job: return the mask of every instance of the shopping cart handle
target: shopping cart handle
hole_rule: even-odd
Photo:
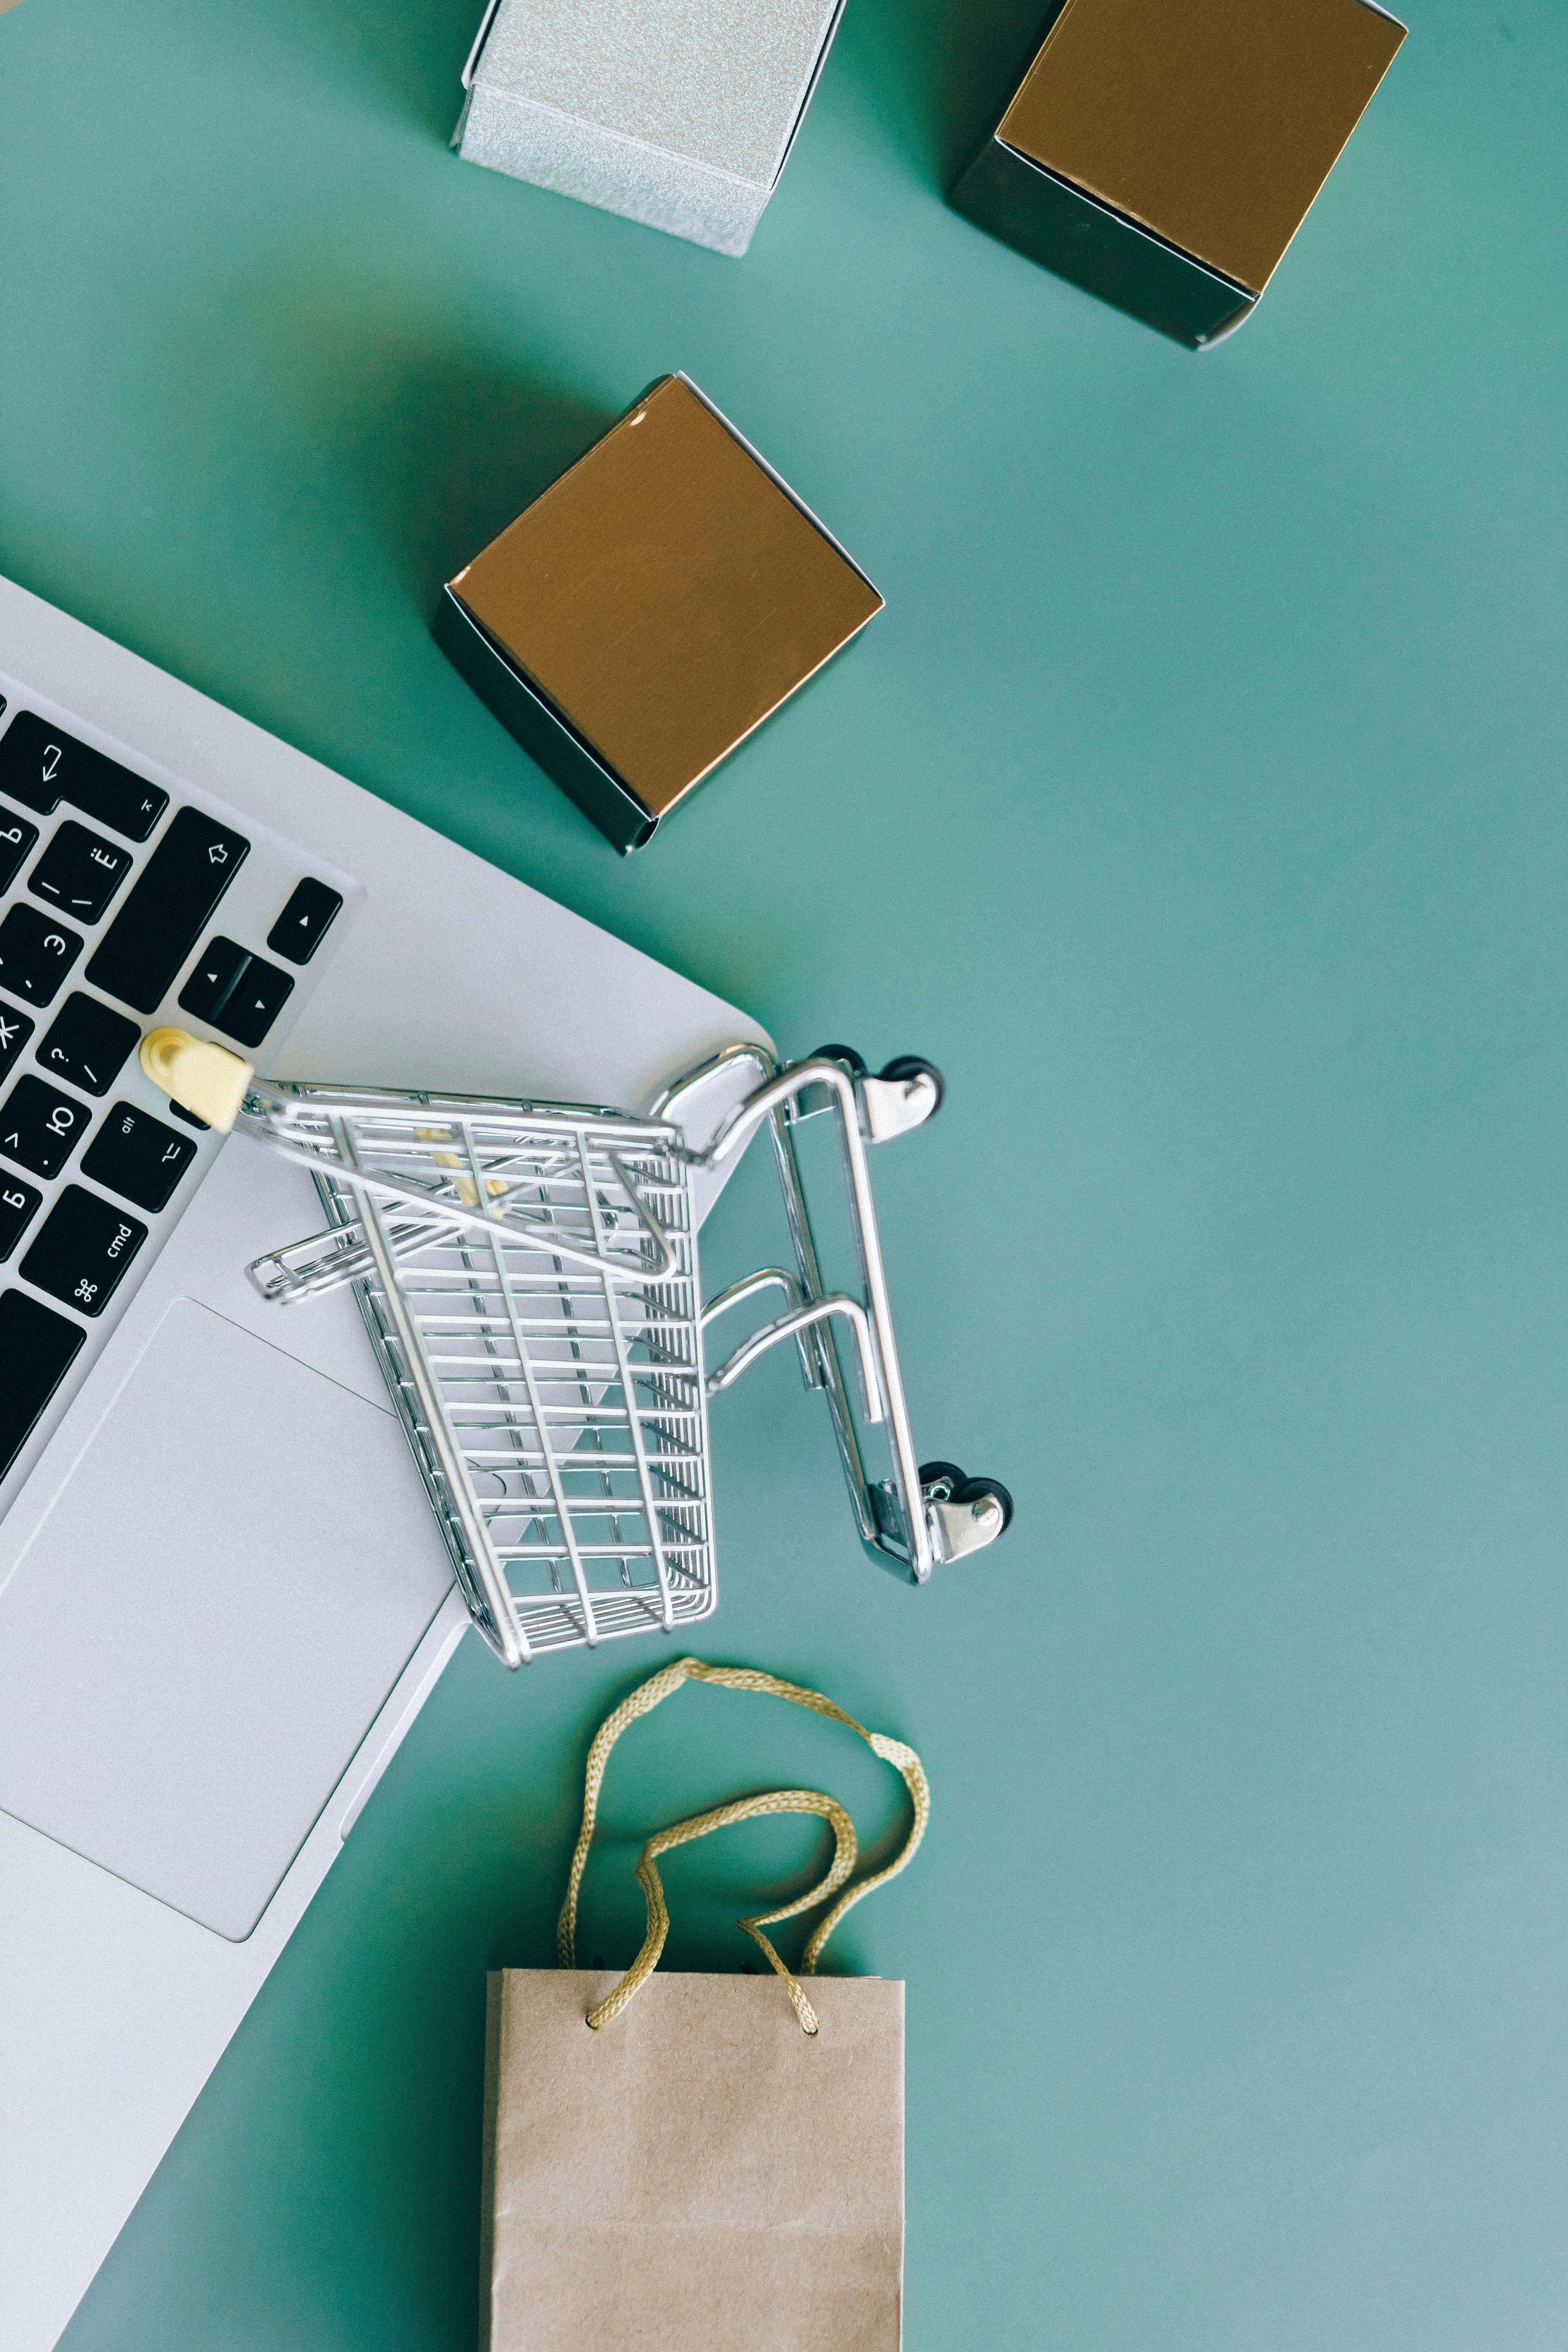
[[[778,1343],[831,1318],[838,1316],[848,1322],[855,1334],[863,1406],[867,1422],[877,1425],[885,1419],[869,1319],[859,1301],[839,1293],[795,1308],[756,1329],[706,1381],[707,1394],[714,1397],[733,1383],[759,1357]]]
[[[198,1039],[179,1026],[165,1025],[151,1029],[142,1040],[138,1058],[144,1075],[175,1103],[222,1133],[231,1132],[254,1074],[251,1064],[215,1042]]]

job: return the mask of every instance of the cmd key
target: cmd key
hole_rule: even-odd
[[[18,1268],[24,1279],[89,1317],[100,1316],[147,1236],[148,1227],[74,1183],[63,1191]]]
[[[146,1013],[156,1010],[249,850],[249,842],[192,806],[178,810],[86,969],[86,977],[105,992]]]

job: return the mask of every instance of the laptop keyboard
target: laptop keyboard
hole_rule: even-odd
[[[149,1085],[136,1059],[146,1029],[171,1021],[264,1059],[279,1045],[337,941],[332,928],[352,883],[310,869],[302,852],[202,793],[168,788],[92,744],[88,730],[23,698],[0,696],[0,1480],[54,1426],[223,1140]]]

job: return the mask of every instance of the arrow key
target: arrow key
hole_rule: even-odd
[[[342,905],[342,895],[311,877],[299,882],[283,911],[268,935],[268,947],[299,966],[306,964]]]
[[[251,1049],[260,1045],[295,984],[290,975],[258,957],[251,957],[228,993],[220,1013],[214,1017],[216,1025],[240,1044]]]
[[[247,950],[219,934],[207,942],[178,999],[181,1008],[209,1023],[215,1023],[251,959]]]

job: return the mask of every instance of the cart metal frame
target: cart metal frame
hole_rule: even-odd
[[[310,1171],[331,1222],[327,1231],[268,1254],[247,1270],[265,1298],[287,1305],[351,1284],[476,1625],[509,1667],[548,1650],[699,1622],[717,1605],[708,1406],[768,1349],[793,1339],[806,1385],[825,1393],[861,1541],[881,1564],[915,1583],[996,1540],[1013,1514],[1005,1487],[915,1456],[871,1191],[867,1149],[914,1129],[940,1107],[943,1082],[930,1063],[905,1057],[873,1076],[847,1048],[834,1046],[790,1066],[752,1044],[731,1046],[674,1083],[642,1119],[609,1108],[257,1080],[247,1094],[238,1129]],[[768,1127],[796,1265],[760,1267],[701,1305],[692,1176],[731,1170],[763,1127]],[[794,1137],[800,1123],[825,1115],[837,1124],[860,1292],[827,1290]],[[718,1318],[775,1291],[785,1303],[709,1372],[704,1334]],[[885,1431],[889,1474],[868,1471],[861,1428]],[[733,1103],[714,1129],[712,1102]],[[757,1079],[735,1104],[736,1083]]]

